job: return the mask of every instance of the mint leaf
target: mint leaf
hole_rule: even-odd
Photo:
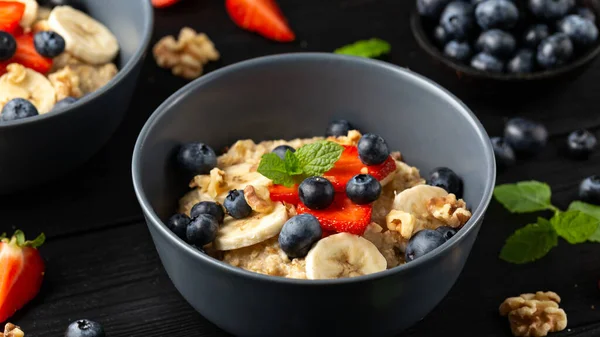
[[[525,213],[546,210],[558,210],[550,203],[551,193],[550,187],[547,184],[536,181],[525,181],[512,184],[497,185],[494,191],[494,196],[498,202],[499,202],[512,213]]]
[[[295,153],[295,154],[305,175],[310,176],[319,176],[331,169],[340,157],[343,151],[343,146],[330,141],[321,141],[301,146]]]
[[[294,180],[287,170],[285,162],[280,157],[273,153],[267,153],[262,156],[257,171],[264,176],[272,180],[276,184],[280,184],[285,186],[290,187],[294,185]]]
[[[556,213],[550,220],[553,227],[559,236],[563,238],[568,242],[572,244],[581,243],[586,241],[595,233],[598,228],[599,220],[582,212],[574,210],[563,212]]]
[[[372,58],[377,57],[390,52],[391,48],[390,44],[383,40],[377,38],[373,38],[368,40],[361,40],[349,45],[344,46],[335,50],[334,53],[338,54],[342,54],[363,57]]]
[[[500,258],[510,263],[521,264],[534,261],[546,255],[552,248],[556,246],[558,242],[558,238],[556,233],[548,220],[542,218],[538,218],[537,223],[530,224],[514,232],[507,240],[500,253]]]
[[[582,212],[599,220],[600,222],[600,206],[594,205],[579,201],[574,201],[569,205],[568,210],[576,210]],[[600,243],[600,225],[595,233],[590,236],[588,240]]]
[[[286,171],[291,175],[301,175],[303,172],[298,159],[294,154],[294,153],[289,150],[287,150],[285,154],[285,161],[284,159]]]

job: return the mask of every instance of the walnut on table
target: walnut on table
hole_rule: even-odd
[[[20,327],[15,325],[11,323],[7,323],[4,329],[4,333],[0,332],[0,337],[22,337],[24,336],[24,332],[20,329]]]
[[[518,297],[507,298],[500,306],[499,311],[502,316],[508,316],[509,321],[513,335],[521,337],[539,337],[546,336],[550,332],[557,332],[565,329],[567,325],[567,316],[563,309],[559,308],[560,298],[555,292],[541,292],[539,291],[534,294],[522,294]]]

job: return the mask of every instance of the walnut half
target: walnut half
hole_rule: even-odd
[[[560,298],[555,292],[538,292],[534,294],[522,294],[518,297],[507,298],[500,306],[499,311],[502,316],[508,316],[509,321],[513,335],[523,337],[539,337],[546,336],[550,332],[557,332],[565,329],[567,325],[567,316],[563,309],[559,308]]]
[[[0,332],[0,337],[22,337],[24,336],[24,332],[20,329],[20,327],[15,325],[11,323],[7,323],[4,329],[4,333]]]
[[[427,207],[428,212],[435,218],[443,222],[449,226],[455,228],[462,226],[469,220],[472,214],[466,207],[466,203],[461,199],[457,199],[454,194],[451,193],[443,197],[435,197],[429,200]]]

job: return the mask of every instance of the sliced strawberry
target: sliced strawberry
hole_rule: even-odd
[[[23,3],[10,1],[0,1],[0,30],[5,31],[12,34],[16,34],[20,28],[20,21],[24,14],[25,10],[25,6]]]
[[[226,9],[230,17],[235,24],[242,28],[252,32],[256,32],[266,38],[281,42],[290,42],[295,39],[295,35],[288,25],[286,20],[277,4],[274,0],[226,0]]]
[[[45,74],[51,69],[53,62],[51,58],[46,58],[40,55],[35,49],[33,39],[33,35],[29,34],[23,34],[15,37],[17,44],[17,49],[15,55],[9,60],[9,63],[18,63],[26,67],[34,70],[40,73]]]
[[[286,187],[282,185],[273,185],[269,187],[270,199],[273,201],[286,202],[295,205],[299,203],[298,189],[298,185],[294,185],[293,187]]]
[[[179,2],[181,0],[152,0],[152,5],[156,8],[163,8],[168,7],[175,4]]]
[[[3,237],[0,241],[0,278],[0,322],[6,321],[11,316],[36,296],[41,286],[44,274],[45,266],[37,248],[44,242],[45,238],[43,234],[39,236],[33,241],[26,241],[23,232],[17,230],[11,239]]]
[[[345,193],[337,193],[331,206],[323,210],[313,210],[300,203],[297,205],[297,214],[308,213],[313,215],[319,220],[324,231],[345,232],[358,235],[362,235],[368,225],[371,221],[372,205],[359,205],[352,203],[352,201],[346,197]]]

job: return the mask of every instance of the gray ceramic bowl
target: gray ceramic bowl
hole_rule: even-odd
[[[64,174],[82,164],[98,151],[108,140],[121,122],[130,102],[152,33],[153,25],[153,11],[149,0],[83,0],[89,14],[107,26],[117,38],[121,48],[117,63],[119,70],[118,75],[102,88],[82,98],[67,109],[20,120],[0,124],[0,193],[7,194],[44,182]]]
[[[493,152],[486,132],[468,108],[442,88],[421,76],[383,62],[331,54],[289,54],[260,58],[236,64],[211,73],[182,88],[161,105],[147,122],[139,137],[134,151],[132,168],[135,189],[164,268],[183,297],[201,314],[226,331],[239,336],[385,336],[397,333],[421,319],[437,305],[451,288],[461,271],[475,240],[491,197],[495,179],[495,166]],[[449,166],[464,178],[465,198],[473,212],[473,218],[450,241],[424,257],[402,266],[379,273],[350,279],[308,281],[265,276],[233,267],[202,254],[171,233],[163,222],[175,211],[177,201],[187,189],[188,180],[177,172],[172,157],[181,143],[200,140],[219,150],[239,139],[250,138],[257,140],[323,135],[328,124],[334,118],[346,118],[361,128],[384,136],[391,149],[400,150],[407,162],[420,168],[425,174],[437,166]]]

